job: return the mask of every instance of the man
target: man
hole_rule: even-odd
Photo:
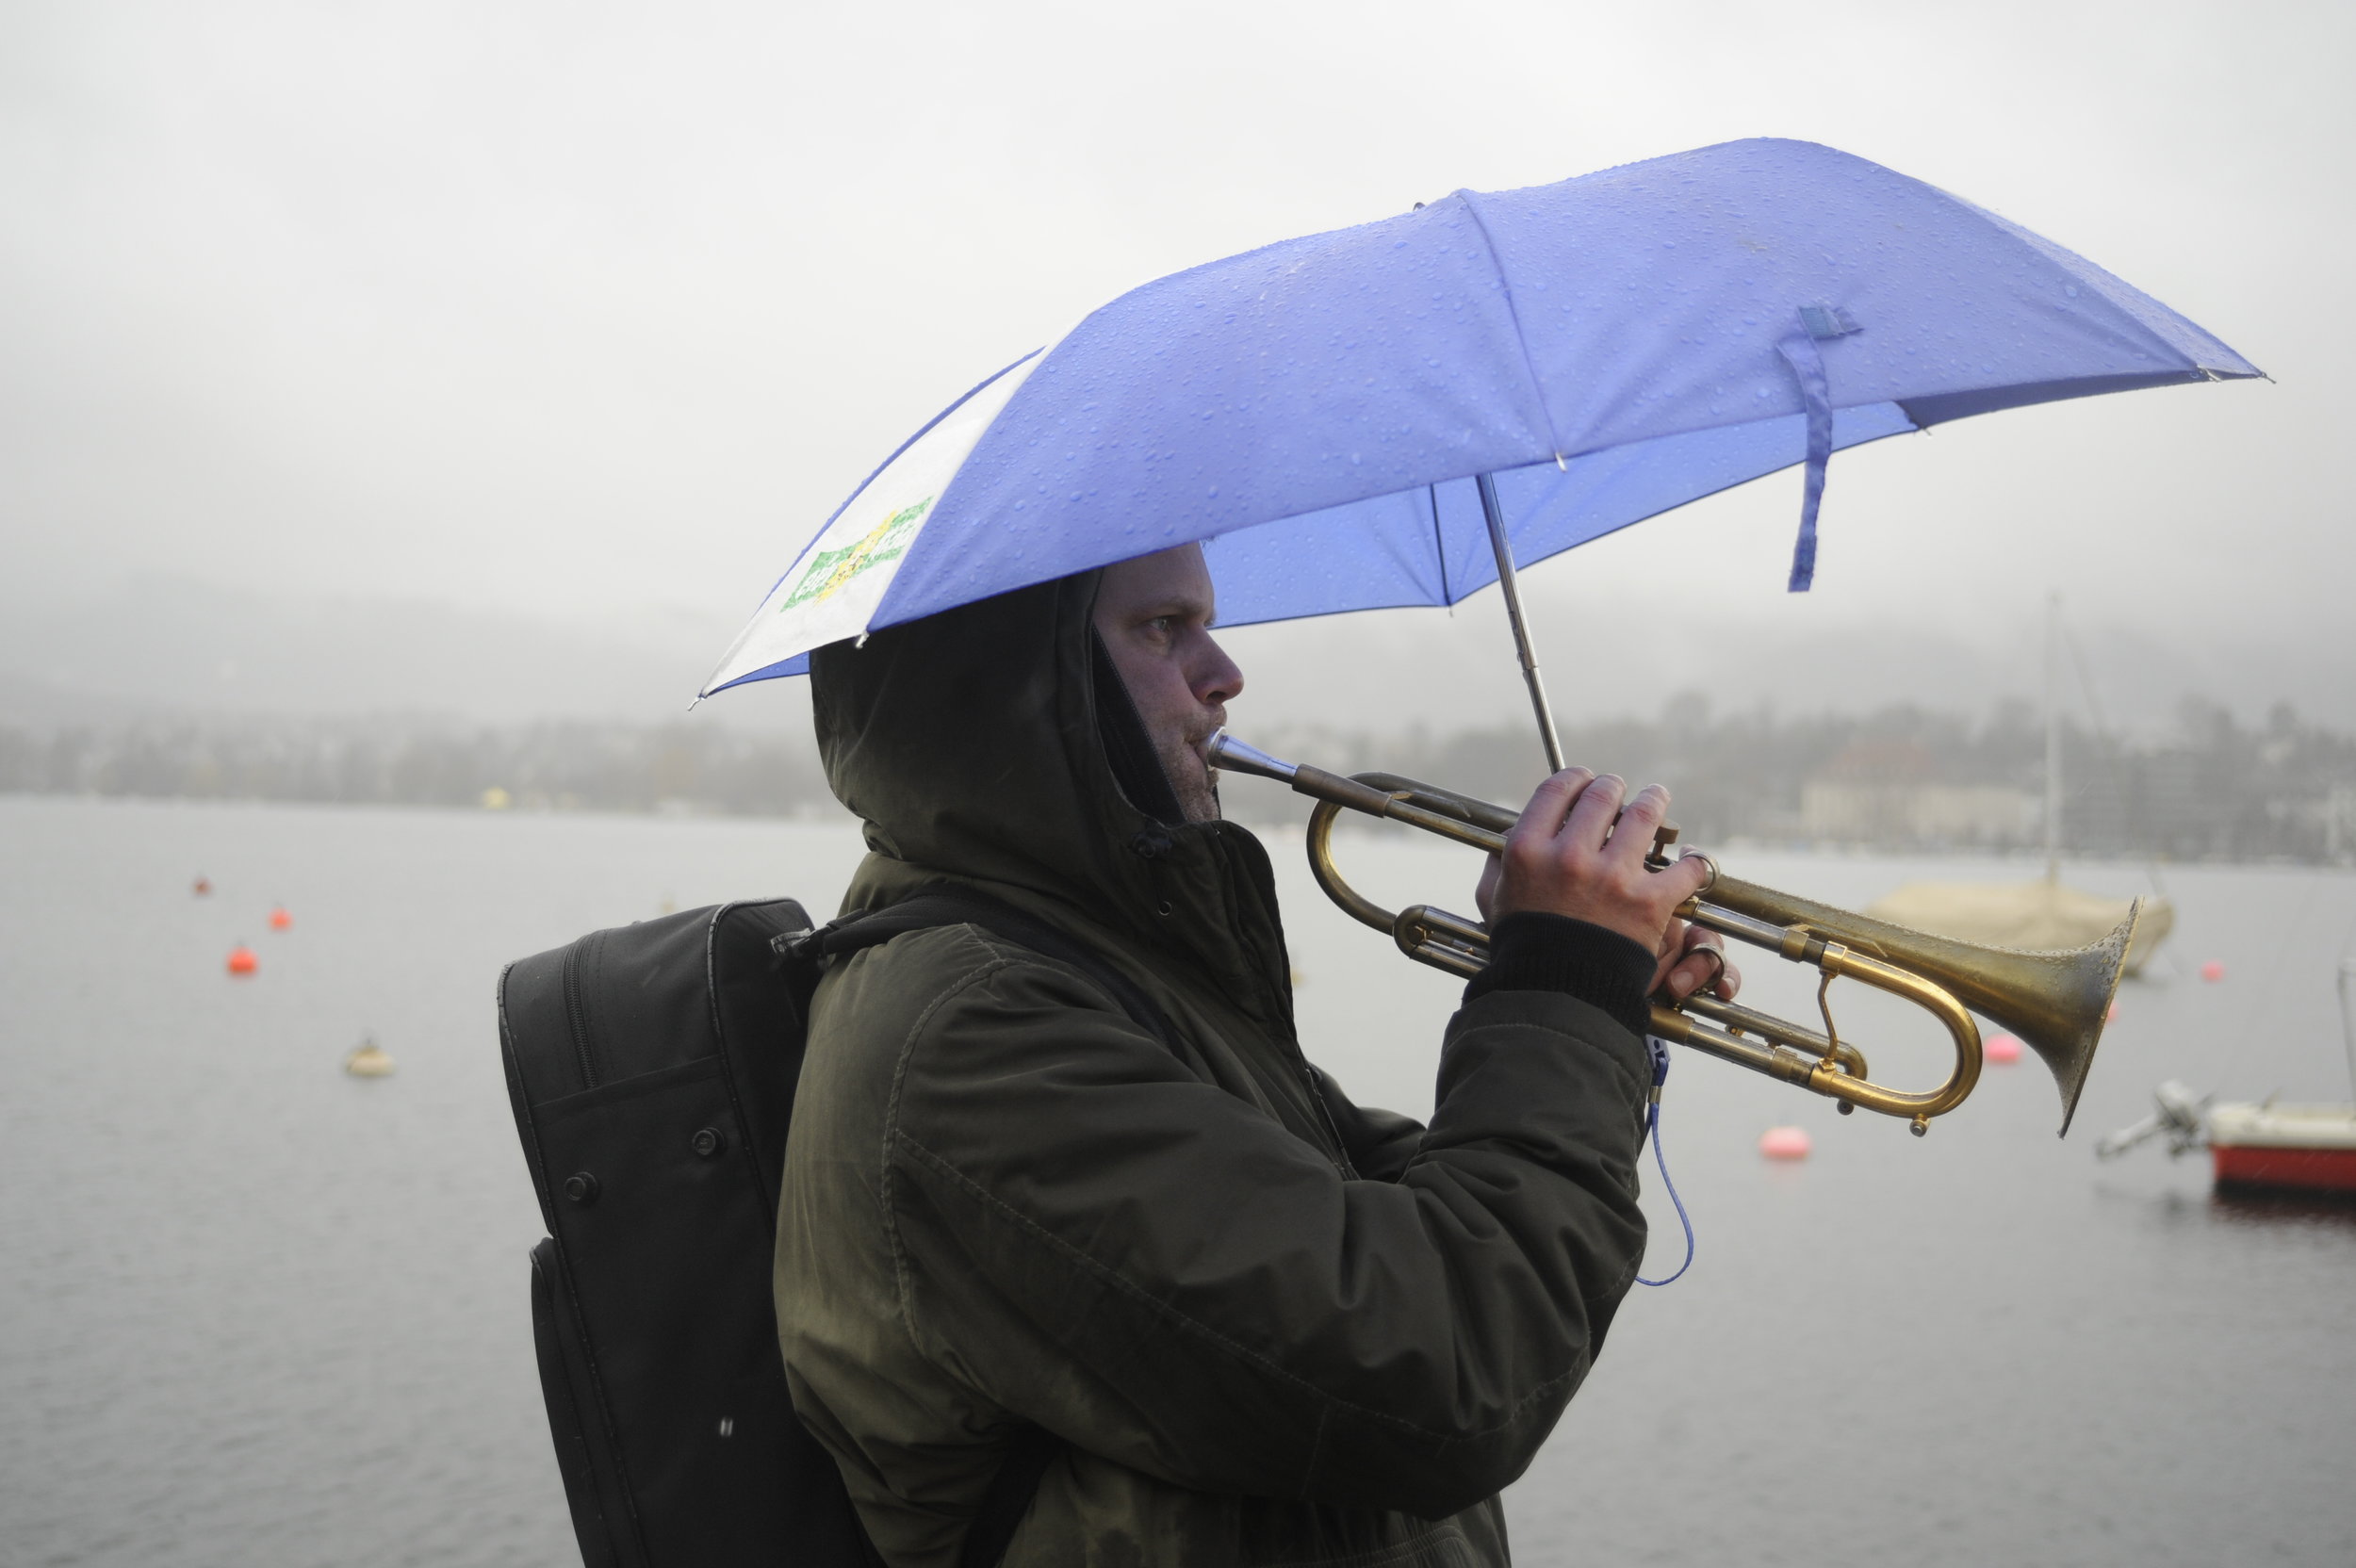
[[[1086,974],[971,925],[916,931],[842,961],[816,992],[781,1201],[777,1276],[780,1339],[798,1413],[837,1459],[874,1544],[893,1568],[948,1568],[1003,1458],[1035,1428],[1061,1443],[1004,1559],[1007,1564],[1487,1564],[1508,1560],[1497,1491],[1525,1468],[1589,1366],[1644,1250],[1634,1175],[1650,1070],[1641,1034],[1648,991],[1735,984],[1721,956],[1672,920],[1702,874],[1641,863],[1667,795],[1574,769],[1542,784],[1479,891],[1495,951],[1445,1035],[1432,1126],[1353,1106],[1300,1053],[1269,863],[1255,838],[1223,820],[1203,748],[1243,679],[1209,633],[1215,607],[1199,550],[1191,546],[1008,595],[821,650],[813,662],[815,721],[831,787],[864,820],[871,851],[844,904],[873,909],[941,883],[980,891],[1087,944],[1166,1013],[1182,1038],[1166,1045]]]

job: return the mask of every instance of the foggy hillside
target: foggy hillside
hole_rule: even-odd
[[[298,599],[149,575],[89,595],[0,604],[0,792],[325,803],[754,814],[834,813],[810,738],[806,681],[757,682],[688,710],[687,699],[734,629],[723,616],[642,614],[608,627],[383,598]],[[1574,574],[1550,573],[1532,597],[1567,746],[1578,759],[1673,786],[1680,818],[1700,836],[2012,852],[2036,841],[2042,773],[2043,628],[1993,623],[1972,642],[1931,630],[1826,629],[1809,622],[1807,604],[1767,598],[1750,622],[1687,629],[1629,606],[1582,611]],[[2222,646],[2201,628],[2070,629],[2059,689],[2065,727],[2066,844],[2084,853],[2344,861],[2356,847],[2356,703],[2346,638],[2299,654],[2287,645]],[[1498,800],[1519,799],[1541,767],[1524,693],[1494,596],[1445,611],[1393,612],[1235,629],[1223,634],[1249,678],[1230,714],[1237,732],[1278,752],[1347,771],[1378,767],[1444,781]],[[1297,820],[1293,797],[1244,785],[1232,808],[1257,820]]]
[[[424,601],[357,596],[309,600],[157,575],[141,575],[75,594],[35,599],[16,592],[0,598],[0,720],[41,726],[146,717],[400,715],[503,725],[566,719],[650,723],[679,718],[735,629],[728,616],[639,614],[620,624],[550,621]],[[757,698],[732,702],[725,722],[741,727],[806,727],[806,708],[779,684]]]
[[[0,722],[40,727],[155,718],[401,716],[504,726],[567,720],[806,733],[805,683],[777,680],[726,693],[687,714],[688,701],[737,629],[734,605],[699,613],[644,612],[607,626],[359,595],[313,600],[148,574],[49,597],[0,589]],[[1979,717],[2003,700],[2041,698],[2042,629],[2036,619],[1990,621],[1974,639],[1891,621],[1875,631],[1810,621],[1808,603],[1765,595],[1753,617],[1681,625],[1664,610],[1581,604],[1574,571],[1533,573],[1531,606],[1551,691],[1565,724],[1657,717],[1678,692],[1705,692],[1715,710],[1857,716],[1898,705]],[[1222,632],[1250,682],[1232,710],[1238,731],[1318,725],[1374,735],[1449,734],[1524,722],[1527,702],[1494,594],[1454,609],[1381,612]],[[2315,638],[2313,627],[2287,628],[2281,642],[2223,638],[2201,626],[2072,627],[2104,719],[2125,733],[2165,728],[2189,695],[2256,722],[2282,701],[2315,723],[2356,728],[2356,637]],[[2075,660],[2065,665],[2064,709],[2093,721]]]

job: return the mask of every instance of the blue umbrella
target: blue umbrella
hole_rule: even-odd
[[[1404,605],[1448,605],[1501,580],[1550,756],[1561,762],[1513,589],[1513,568],[1792,464],[1807,465],[1791,589],[1809,586],[1825,465],[1832,450],[1990,411],[2092,394],[2262,374],[2207,332],[2076,254],[1940,189],[1819,144],[1763,139],[1723,144],[1519,191],[1457,194],[1395,218],[1279,243],[1157,280],[1105,304],[1054,344],[998,372],[911,437],[805,544],[703,691],[806,671],[809,649],[973,600],[1186,542],[1203,541],[1225,625]]]

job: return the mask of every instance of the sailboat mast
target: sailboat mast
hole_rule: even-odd
[[[2356,988],[2356,957],[2343,956],[2340,960],[2337,982],[2338,997],[2341,1008],[2344,1038],[2349,1063],[2351,1091],[2356,1093],[2356,1007],[2351,1007],[2351,990]]]
[[[2046,635],[2044,678],[2045,760],[2044,843],[2046,858],[2046,879],[2050,885],[2057,882],[2060,841],[2061,784],[2061,753],[2058,697],[2059,688],[2058,660],[2059,654],[2060,596],[2056,591],[2049,596]]]

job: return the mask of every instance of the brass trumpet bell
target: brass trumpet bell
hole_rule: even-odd
[[[2141,909],[2139,901],[2108,938],[2079,950],[2041,954],[1979,946],[1930,935],[1726,876],[1711,860],[1710,884],[1677,912],[1686,920],[1818,969],[1821,1032],[1707,994],[1651,1009],[1652,1033],[1836,1100],[1843,1113],[1860,1107],[1906,1119],[1917,1135],[1969,1096],[1980,1076],[1982,1045],[1973,1012],[2017,1034],[2049,1067],[2061,1092],[2065,1135],[2094,1056]],[[1307,834],[1308,862],[1321,888],[1346,913],[1391,935],[1405,956],[1460,975],[1477,974],[1487,961],[1487,939],[1481,924],[1426,905],[1390,912],[1362,896],[1341,876],[1332,852],[1332,828],[1344,808],[1398,822],[1489,854],[1499,851],[1518,814],[1497,805],[1398,776],[1373,772],[1346,776],[1274,759],[1220,730],[1205,748],[1212,767],[1274,778],[1317,800]],[[1824,994],[1832,980],[1843,976],[1901,997],[1931,1013],[1949,1033],[1955,1062],[1946,1082],[1929,1091],[1897,1091],[1871,1081],[1863,1054],[1840,1037]],[[1676,829],[1665,826],[1653,861],[1673,839]]]
[[[1772,925],[1813,931],[1939,987],[1965,1008],[2015,1033],[2045,1064],[2055,1082],[2064,1109],[2059,1133],[2066,1135],[2095,1055],[2142,908],[2139,899],[2123,921],[2101,940],[2079,949],[2031,953],[1945,939],[1722,875],[1706,891],[1706,900]]]

